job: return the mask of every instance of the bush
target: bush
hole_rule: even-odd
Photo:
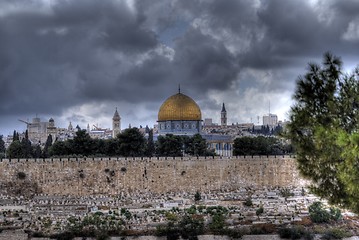
[[[250,229],[250,234],[271,234],[276,232],[276,227],[275,225],[270,223],[265,223],[267,224],[260,224],[252,225]]]
[[[294,192],[293,194],[289,189],[285,188],[280,190],[280,195],[286,199],[289,197],[290,197],[294,196]]]
[[[215,233],[222,233],[222,232],[225,228],[225,218],[223,214],[219,213],[216,214],[212,216],[212,220],[210,224],[209,225],[210,230],[214,232]]]
[[[311,220],[316,223],[326,223],[330,221],[331,220],[338,221],[342,217],[340,209],[336,208],[330,208],[330,211],[325,210],[322,203],[320,202],[315,202],[310,206],[309,207],[309,212]]]
[[[262,206],[260,207],[256,210],[256,214],[257,216],[261,215],[264,211],[263,207]]]
[[[201,196],[200,192],[198,191],[197,190],[194,196],[195,201],[200,201],[202,197]]]
[[[330,208],[330,212],[331,218],[332,220],[337,221],[341,219],[342,217],[340,209],[336,208]]]
[[[279,229],[278,233],[281,238],[299,239],[305,234],[305,230],[301,227],[296,227],[288,228],[284,227]]]
[[[243,204],[248,207],[251,207],[253,204],[251,198],[247,198]]]
[[[346,237],[350,237],[351,235],[344,230],[337,228],[334,228],[327,230],[322,237],[322,239],[330,240],[331,239],[341,239]]]

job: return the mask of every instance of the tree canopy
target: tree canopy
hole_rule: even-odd
[[[181,156],[185,154],[195,156],[211,156],[215,153],[207,149],[207,144],[200,134],[196,134],[192,137],[186,136],[177,136],[169,134],[165,136],[159,136],[157,142],[153,142],[153,130],[148,130],[148,138],[137,128],[128,128],[118,134],[116,138],[112,139],[92,139],[88,133],[84,130],[79,129],[73,139],[62,141],[55,140],[54,144],[51,134],[48,138],[42,150],[40,144],[32,145],[26,132],[24,137],[21,141],[17,140],[13,141],[7,150],[9,158],[29,158],[33,157],[37,158],[42,157],[72,157],[93,156],[91,157],[110,156],[139,157],[145,156],[150,157],[156,156]],[[15,131],[13,136],[19,136]]]
[[[281,142],[278,138],[272,137],[256,136],[258,137],[245,137],[235,138],[233,146],[233,155],[237,156],[242,155],[280,155],[293,153],[293,150],[290,144],[286,144]]]
[[[342,72],[342,62],[338,57],[325,53],[322,65],[311,63],[308,67],[308,71],[305,75],[298,78],[296,91],[294,95],[294,104],[291,109],[290,116],[291,122],[288,126],[287,135],[296,149],[299,170],[304,176],[312,180],[312,191],[320,196],[328,199],[330,203],[340,205],[359,213],[359,166],[359,135],[358,131],[359,111],[359,68],[352,73],[346,74]]]

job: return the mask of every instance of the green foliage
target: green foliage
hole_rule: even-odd
[[[204,156],[208,155],[207,152],[207,147],[206,140],[202,138],[203,137],[199,134],[195,134],[194,136],[190,138],[188,137],[183,137],[184,139],[184,144],[185,150],[184,148],[185,153],[194,156]]]
[[[330,229],[325,231],[325,232],[322,237],[322,239],[330,240],[333,239],[342,239],[347,237],[351,237],[351,234],[346,231],[342,229],[336,228],[332,228]]]
[[[0,135],[0,158],[4,157],[5,151],[5,143],[3,139],[3,135]]]
[[[276,232],[276,226],[273,224],[268,223],[264,224],[256,224],[251,226],[250,229],[250,234],[271,234],[275,232]]]
[[[124,157],[133,156],[131,157],[143,156],[145,152],[145,139],[143,135],[139,130],[138,128],[129,128],[127,129],[126,129],[121,133],[117,136],[119,144],[119,152],[121,156],[126,156]]]
[[[256,210],[256,214],[257,216],[261,215],[264,211],[263,207],[262,206],[260,207]]]
[[[181,236],[185,239],[203,234],[204,230],[204,223],[203,218],[196,215],[184,215],[179,223],[179,227],[181,230]]]
[[[50,156],[59,156],[68,155],[72,154],[70,143],[69,141],[61,142],[63,141],[57,141],[50,147],[49,148],[49,152],[48,152]]]
[[[195,156],[213,156],[214,152],[207,149],[207,145],[206,141],[200,134],[196,134],[192,137],[184,136],[179,136],[171,134],[166,134],[166,136],[159,136],[156,143],[156,149],[157,155],[162,156],[167,156],[172,157],[181,156],[184,154]]]
[[[155,146],[153,138],[153,130],[151,129],[150,131],[149,129],[147,143],[146,147],[146,151],[145,155],[148,157],[152,157],[155,153]]]
[[[74,154],[86,156],[92,155],[93,153],[93,145],[94,147],[93,140],[90,136],[86,131],[87,130],[78,130],[76,133],[76,135],[73,140],[69,140],[71,149],[71,152]]]
[[[170,221],[164,226],[160,225],[156,227],[156,232],[154,233],[158,236],[166,236],[168,240],[176,240],[180,238],[180,232],[178,228],[175,224],[175,222]]]
[[[330,216],[329,212],[325,210],[322,203],[320,202],[315,202],[310,206],[309,207],[309,212],[311,220],[316,223],[320,223],[329,222],[330,218]]]
[[[303,239],[309,239],[307,240],[314,239],[314,235],[308,232],[301,226],[295,226],[293,227],[288,228],[286,227],[280,228],[278,231],[278,233],[281,238],[294,239],[299,239],[303,237],[305,238]]]
[[[172,134],[166,134],[166,136],[159,136],[156,143],[157,145],[157,154],[161,156],[182,156],[183,140],[181,136],[177,136]]]
[[[254,206],[253,205],[253,203],[251,198],[249,197],[248,197],[243,204],[248,207]]]
[[[156,235],[159,236],[166,236],[168,240],[169,239],[179,239],[181,235],[183,239],[197,239],[197,236],[204,233],[204,223],[203,218],[197,215],[188,215],[188,214],[183,216],[179,222],[174,221],[170,221],[164,226],[161,225],[156,227]]]
[[[125,216],[126,219],[129,220],[132,218],[132,215],[130,211],[129,210],[125,208],[121,208],[121,215]]]
[[[210,215],[212,216],[216,214],[220,214],[225,215],[229,212],[227,208],[222,206],[210,206],[206,208],[206,212]]]
[[[215,233],[221,233],[225,228],[225,218],[224,214],[220,213],[218,213],[212,216],[212,220],[209,225],[210,230],[214,232]]]
[[[51,134],[49,134],[46,141],[42,154],[42,157],[47,158],[49,155],[48,150],[49,152],[49,148],[52,146],[53,142],[53,139]]]
[[[244,137],[236,138],[234,141],[233,150],[233,154],[237,156],[240,155],[277,155],[288,154],[287,150],[288,148],[285,144],[281,143],[279,139],[274,137],[270,137],[258,136],[256,137]]]
[[[313,182],[312,191],[319,196],[328,199],[331,204],[338,204],[359,213],[359,187],[357,183],[359,177],[358,162],[358,145],[359,97],[359,68],[350,74],[344,74],[341,69],[342,63],[340,59],[328,53],[324,56],[323,65],[309,64],[308,73],[298,78],[296,91],[294,95],[295,104],[291,107],[290,120],[286,134],[296,149],[299,171]]]
[[[15,131],[17,130],[14,130],[13,135],[13,139],[11,140],[16,141],[20,141],[19,136],[19,134]]]
[[[195,201],[200,201],[202,199],[201,195],[199,191],[196,191],[195,195],[194,196]]]
[[[40,158],[42,155],[42,151],[40,145],[36,145],[36,146],[33,153],[33,157],[36,158]]]
[[[338,208],[331,207],[329,213],[331,217],[332,220],[337,221],[341,219],[342,219],[342,217],[341,210]]]
[[[22,155],[22,146],[20,142],[21,141],[15,140],[17,141],[13,141],[7,149],[7,156],[10,158],[20,158]]]
[[[196,214],[197,213],[197,209],[195,205],[192,205],[191,207],[186,210],[188,214]]]
[[[97,239],[108,239],[110,235],[119,235],[122,230],[122,226],[123,222],[119,219],[117,219],[113,216],[105,215],[100,212],[96,212],[95,214],[91,214],[86,216],[82,219],[74,217],[69,217],[67,226],[65,228],[64,232],[51,236],[49,238],[62,239],[72,239],[75,237],[84,237],[82,238],[91,237]]]
[[[14,139],[16,139],[10,145],[7,150],[7,156],[10,158],[30,158],[34,157],[36,153],[34,150],[28,137],[28,132],[26,129],[25,136],[21,141],[17,140],[19,139],[19,135],[14,130]]]
[[[280,188],[280,195],[285,198],[291,197],[294,196],[294,193],[291,192],[290,189],[286,188],[282,188],[281,190]]]
[[[72,139],[64,141],[55,141],[52,145],[52,137],[49,135],[42,154],[42,157],[60,156],[71,157],[96,156],[113,156],[136,157],[147,156],[152,157],[155,153],[160,156],[172,156],[170,157],[181,156],[184,154],[207,156],[214,155],[213,151],[207,150],[207,145],[205,139],[202,138],[201,135],[197,134],[192,137],[184,136],[177,136],[170,134],[163,136],[159,136],[155,144],[153,140],[153,131],[149,130],[148,134],[149,134],[147,141],[143,134],[136,128],[128,128],[118,135],[116,139],[102,140],[104,139],[92,139],[86,131],[80,129],[76,132],[76,136]],[[23,157],[23,148],[14,143],[8,152],[14,157]]]
[[[325,223],[331,221],[329,220],[338,221],[342,217],[340,209],[336,208],[330,208],[330,212],[326,210],[321,202],[314,202],[313,204],[309,206],[309,212],[311,220],[316,223]]]

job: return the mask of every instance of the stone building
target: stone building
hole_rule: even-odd
[[[268,115],[264,115],[263,118],[263,125],[266,126],[268,125],[270,127],[277,126],[278,124],[278,119],[277,115],[269,113]]]

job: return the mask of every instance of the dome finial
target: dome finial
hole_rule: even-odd
[[[180,88],[180,83],[178,86],[178,93],[181,93]]]

